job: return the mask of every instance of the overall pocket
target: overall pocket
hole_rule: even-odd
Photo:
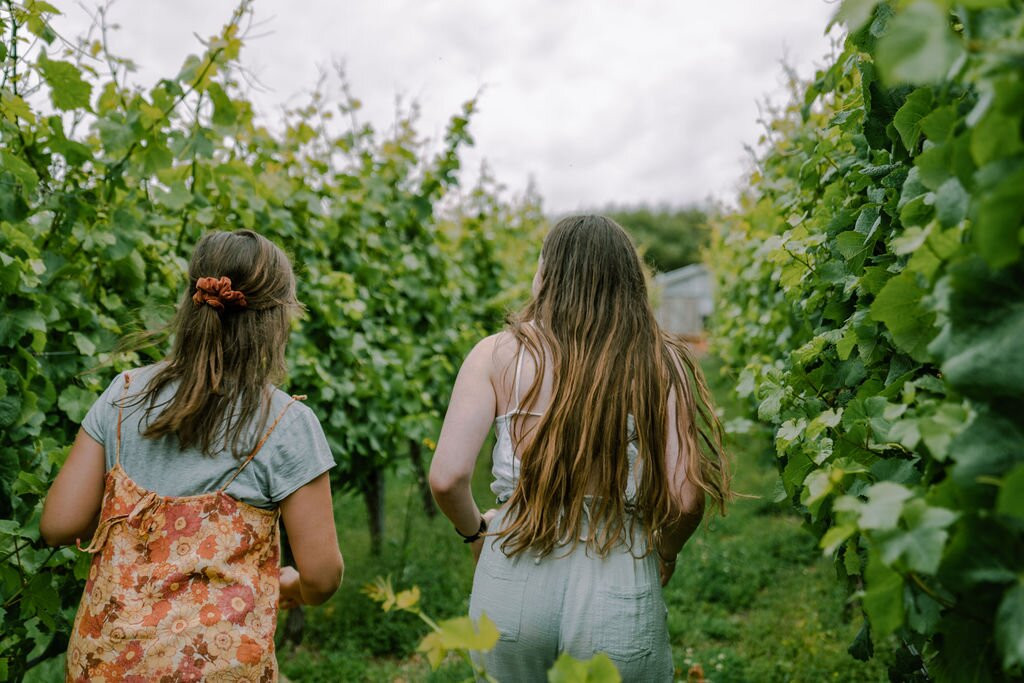
[[[657,595],[651,583],[631,586],[608,586],[597,589],[594,600],[596,622],[591,625],[593,653],[604,652],[614,660],[625,663],[651,654],[656,629],[655,620],[664,619],[664,609],[659,609]]]
[[[477,622],[482,614],[486,614],[489,619],[495,623],[500,633],[500,640],[513,642],[517,640],[520,632],[526,583],[525,577],[519,577],[510,561],[499,550],[490,552],[486,548],[481,557],[475,574],[470,602],[469,616]]]

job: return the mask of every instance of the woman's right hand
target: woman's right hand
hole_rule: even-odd
[[[294,567],[288,566],[283,566],[280,570],[280,586],[279,609],[291,609],[302,604],[300,577],[299,573]]]

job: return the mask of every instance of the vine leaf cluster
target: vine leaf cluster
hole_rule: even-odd
[[[206,230],[253,228],[281,245],[293,259],[306,314],[296,324],[288,350],[288,391],[305,394],[321,421],[338,464],[332,475],[338,488],[380,497],[384,475],[397,467],[423,470],[459,361],[472,343],[501,324],[507,283],[526,280],[537,256],[530,251],[544,222],[536,196],[507,199],[493,179],[484,176],[467,194],[459,193],[462,150],[472,143],[469,126],[477,104],[471,99],[451,117],[442,140],[426,141],[416,131],[415,110],[399,112],[396,124],[383,134],[354,117],[359,104],[343,81],[337,97],[322,83],[306,105],[284,111],[280,125],[264,125],[244,91],[244,70],[239,62],[250,5],[243,2],[218,34],[203,42],[201,53],[185,57],[181,70],[146,87],[126,85],[123,77],[130,60],[109,55],[103,41],[67,42],[49,27],[56,8],[46,2],[0,3],[3,77],[0,93],[0,353],[0,659],[10,680],[20,680],[30,667],[63,651],[88,567],[88,557],[70,549],[50,550],[39,540],[38,523],[42,499],[88,409],[117,371],[162,358],[162,336],[138,334],[162,328],[185,293],[185,257]],[[147,341],[131,352],[120,346],[126,335]]]
[[[834,19],[849,31],[843,51],[797,91],[791,104],[770,125],[777,135],[764,146],[740,207],[716,223],[711,252],[718,288],[715,336],[718,351],[758,420],[774,433],[780,476],[779,499],[800,509],[867,618],[850,652],[869,657],[877,644],[893,645],[892,680],[1013,681],[1024,675],[1024,357],[1024,136],[1024,11],[1019,1],[843,0]]]

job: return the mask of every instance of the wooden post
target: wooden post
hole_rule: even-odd
[[[436,517],[437,511],[429,485],[426,471],[423,463],[422,454],[422,444],[418,441],[409,441],[410,458],[419,490],[424,513],[428,518],[432,518]]]
[[[384,477],[381,468],[374,466],[369,468],[369,472],[363,494],[368,516],[368,520],[371,542],[371,554],[375,557],[379,557],[381,553],[384,527]]]

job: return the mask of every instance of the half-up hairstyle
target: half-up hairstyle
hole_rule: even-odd
[[[518,483],[508,503],[510,523],[500,532],[505,552],[511,555],[528,550],[547,555],[569,540],[580,537],[585,504],[589,499],[588,548],[605,557],[619,542],[630,542],[634,524],[640,523],[651,552],[658,534],[682,514],[677,496],[673,494],[665,462],[669,395],[675,397],[680,456],[686,462],[686,478],[702,490],[723,514],[730,495],[728,462],[722,443],[722,431],[702,371],[683,341],[659,328],[650,305],[641,262],[626,232],[612,220],[598,215],[565,218],[554,226],[543,243],[539,289],[521,312],[509,318],[508,328],[538,367],[535,379],[523,397],[522,410],[534,410],[548,364],[553,372],[550,406],[528,430],[519,419],[513,422],[520,464]],[[632,436],[638,451],[635,467],[635,503],[626,499],[630,469],[627,447]],[[629,415],[633,416],[633,434],[629,428]]]
[[[283,250],[251,229],[231,232],[214,232],[204,235],[195,246],[188,269],[189,283],[172,322],[173,348],[138,399],[146,407],[146,426],[142,434],[150,439],[175,434],[182,449],[194,447],[211,456],[227,448],[236,457],[246,457],[269,417],[271,385],[281,382],[286,374],[285,351],[292,319],[301,308],[296,298],[296,284],[291,265]],[[176,384],[172,399],[158,405],[160,390]]]

